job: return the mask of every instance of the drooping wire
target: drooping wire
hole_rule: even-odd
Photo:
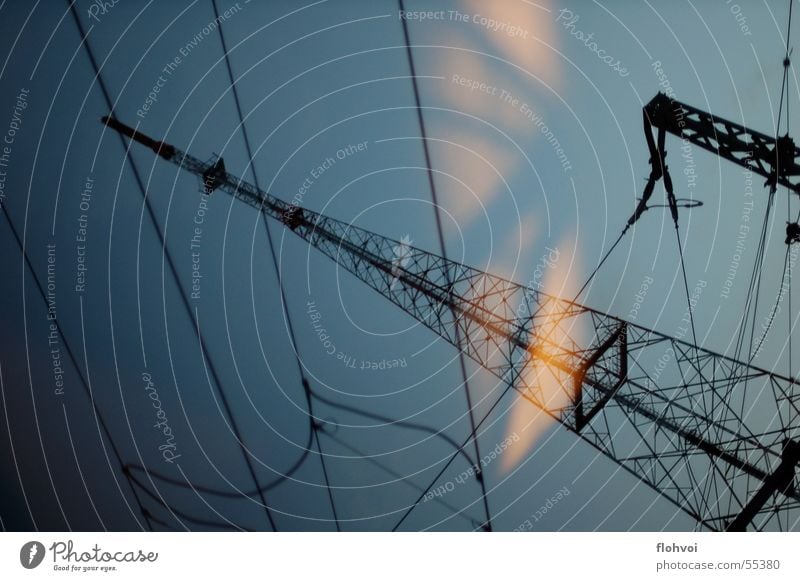
[[[438,431],[428,426],[407,420],[396,420],[378,413],[361,409],[334,401],[312,391],[312,397],[321,401],[327,405],[336,409],[360,415],[364,417],[400,427],[425,432],[442,439],[461,453],[469,464],[472,464],[472,458],[465,451],[461,450],[458,444],[452,438],[442,431]]]
[[[789,127],[789,100],[788,96],[789,74],[791,47],[790,43],[791,27],[794,0],[789,0],[789,11],[787,23],[787,30],[785,56],[783,62],[784,67],[780,98],[778,116],[776,126],[776,138],[780,128],[782,112],[784,103],[784,98],[786,95],[787,125],[787,134]]]
[[[313,407],[310,395],[311,391],[310,384],[306,377],[300,357],[293,324],[288,308],[281,274],[278,263],[268,219],[266,213],[261,213],[266,233],[272,262],[277,279],[281,298],[281,305],[286,322],[292,347],[294,351],[301,380],[307,402],[309,419],[316,445],[320,455],[320,461],[327,492],[337,531],[341,530],[325,459],[318,434],[319,426],[314,416]],[[234,99],[251,171],[256,187],[261,189],[256,169],[253,151],[245,124],[243,111],[222,25],[220,23],[218,30],[230,83],[231,88]],[[220,22],[220,16],[216,0],[212,0],[212,6],[216,20]]]
[[[769,218],[774,199],[774,194],[769,192],[768,200],[758,244],[756,254],[745,300],[745,306],[741,325],[737,339],[734,358],[740,361],[744,344],[744,340],[751,317],[752,307],[756,290],[760,280],[765,250],[765,246],[768,230]],[[753,314],[752,321],[752,325],[755,326],[757,316]]]
[[[235,491],[212,488],[208,486],[191,483],[146,467],[136,463],[129,463],[124,466],[129,470],[134,470],[144,472],[151,478],[177,486],[220,497],[228,498],[255,497],[259,492],[254,489],[250,491]],[[309,427],[308,440],[304,447],[304,451],[291,467],[270,482],[261,485],[260,489],[265,492],[277,487],[291,478],[302,466],[310,452],[313,444],[313,433]]]
[[[401,428],[425,432],[442,439],[455,449],[456,454],[462,454],[471,467],[472,459],[459,444],[446,434],[431,427],[407,420],[398,420],[373,412],[333,401],[311,390],[311,396],[330,407],[389,424]],[[133,471],[146,473],[149,477],[182,488],[217,497],[234,499],[241,498],[242,494],[254,497],[258,491],[235,492],[187,482],[144,467],[138,464],[126,464],[124,470],[126,474]],[[331,422],[324,422],[319,428],[322,434],[326,435],[395,477],[403,480],[419,491],[427,492],[381,462],[365,455],[343,440],[335,437],[326,428]],[[286,481],[299,466],[299,462],[279,478],[261,487],[265,491],[274,488]],[[188,521],[213,527],[213,522],[182,512],[178,514]],[[448,503],[440,503],[454,513],[460,515],[474,523],[476,521]],[[217,523],[220,527],[227,528],[237,527],[228,523]],[[136,478],[136,485],[143,489],[147,486]],[[307,450],[312,446],[310,431]],[[155,500],[161,505],[169,508],[162,500]],[[147,489],[147,495],[153,497],[152,493]],[[162,522],[157,521],[164,526],[169,526]]]
[[[692,335],[693,343],[696,353],[699,346],[698,344],[694,319],[693,313],[694,307],[691,303],[691,298],[688,285],[684,256],[680,234],[677,222],[675,224],[675,228],[680,260],[685,292],[686,297]],[[698,362],[698,373],[700,373],[700,366]]]
[[[571,302],[576,303],[583,292],[588,286],[600,269],[622,240],[627,232],[628,228],[627,225],[622,231],[614,243],[605,254],[577,292]]]
[[[734,356],[735,361],[741,361],[747,329],[752,314],[752,327],[756,327],[757,315],[753,310],[753,295],[758,287],[757,282],[760,280],[765,252],[766,242],[770,215],[774,200],[774,193],[770,190],[755,258],[747,291],[744,310],[738,333]],[[754,354],[749,354],[747,365],[738,369],[734,369],[725,391],[717,405],[722,408],[720,421],[720,425],[725,425],[729,420],[732,412],[737,414],[740,418],[744,416],[746,398],[742,395],[739,409],[734,412],[733,407],[737,403],[731,400],[732,394],[744,376],[745,386],[747,382],[747,369],[754,359]],[[727,464],[722,468],[726,476],[731,474],[734,468],[731,464]],[[728,510],[732,510],[735,498],[731,495],[727,499]],[[711,486],[710,480],[707,486]],[[741,427],[746,427],[743,423]]]
[[[436,430],[434,428],[406,420],[398,420],[376,413],[333,401],[310,390],[311,396],[331,407],[359,415],[371,419],[381,421],[394,426],[428,433],[443,440],[457,450],[459,446],[455,441],[444,433]],[[241,493],[234,491],[214,488],[209,486],[186,482],[135,463],[125,464],[126,469],[145,472],[151,477],[175,486],[194,489],[203,493],[224,498],[238,498],[242,496],[254,496],[258,492],[254,490]],[[294,466],[288,470],[278,478],[269,483],[262,485],[262,490],[267,491],[280,485],[292,476],[300,466],[300,462],[296,462]],[[311,431],[309,431],[309,440],[306,447],[310,449],[313,444]],[[467,462],[471,464],[472,460],[470,456],[462,452]],[[325,427],[320,427],[323,431]]]
[[[761,293],[761,286],[763,278],[763,263],[766,256],[768,227],[769,229],[768,221],[774,202],[774,194],[770,194],[767,211],[765,215],[764,232],[763,244],[761,250],[761,256],[759,261],[757,277],[754,294],[752,325],[750,329],[750,335],[748,347],[748,361],[751,362],[754,356],[753,349],[753,345],[755,334],[758,311],[758,307]]]
[[[250,529],[227,522],[223,522],[216,520],[212,520],[192,515],[167,503],[160,495],[155,493],[144,483],[129,471],[129,476],[134,484],[138,487],[156,503],[166,509],[176,517],[196,525],[205,526],[211,528],[217,528],[229,530],[246,531]],[[158,520],[159,524],[169,527],[164,521]],[[145,473],[149,472],[145,469]]]
[[[679,254],[683,281],[692,336],[692,344],[694,348],[695,359],[694,362],[698,379],[702,388],[708,382],[702,370],[699,348],[694,318],[694,306],[690,295],[686,271],[685,260],[677,217],[677,209],[673,214],[674,223]],[[674,200],[672,192],[667,193]],[[677,391],[675,397],[679,396]]]
[[[741,360],[744,344],[744,339],[749,325],[751,329],[748,358],[748,363],[752,363],[757,351],[753,352],[753,340],[757,319],[757,305],[765,251],[769,218],[774,200],[774,191],[770,190],[765,214],[760,235],[753,267],[745,299],[744,312],[738,332],[734,353],[734,359]],[[783,111],[788,71],[789,38],[787,33],[787,44],[786,55],[784,59],[784,72],[782,80],[775,134],[777,143]],[[728,388],[726,398],[729,394],[738,381],[732,381]],[[790,0],[790,13],[789,22],[791,22],[792,3]],[[756,305],[756,312],[752,312],[754,301]]]
[[[458,456],[469,445],[470,441],[476,437],[477,431],[488,419],[509,391],[516,388],[514,381],[509,381],[503,390],[484,415],[476,424],[476,428],[458,447],[420,495],[403,514],[392,530],[393,532],[398,530],[401,525],[420,503],[433,486],[446,471]],[[528,399],[521,391],[519,396]]]
[[[787,247],[784,263],[784,279],[786,276],[786,271],[788,267],[788,303],[789,317],[787,317],[788,331],[788,372],[787,376],[791,379],[793,370],[792,359],[792,324],[793,320],[792,311],[792,286],[793,266],[789,260],[790,248],[792,247]],[[787,220],[791,220],[791,205],[790,196],[787,194]],[[800,215],[796,221],[800,221]]]
[[[672,179],[666,163],[666,151],[665,146],[666,132],[662,127],[658,132],[657,149],[658,157],[668,204],[675,231],[678,248],[685,293],[692,335],[692,343],[695,354],[697,373],[702,384],[705,379],[702,373],[698,349],[698,344],[694,319],[694,308],[689,290],[684,255],[680,233],[678,203],[674,193]]]
[[[119,137],[139,190],[142,196],[144,205],[158,237],[170,270],[177,286],[185,309],[187,314],[194,324],[204,359],[210,371],[227,416],[228,421],[256,488],[259,489],[259,482],[249,452],[246,448],[236,421],[224,390],[218,373],[209,353],[184,289],[180,281],[175,264],[167,246],[165,238],[147,194],[142,178],[125,142],[125,138],[120,133]],[[96,79],[110,114],[114,112],[114,104],[101,73],[101,68],[98,64],[88,38],[76,9],[74,2],[66,0],[68,4],[85,50],[95,74]],[[277,530],[273,516],[265,497],[262,492],[259,497],[271,527]]]
[[[173,531],[177,529],[163,520],[155,516],[148,510],[144,509],[147,518],[151,521],[165,528],[165,529]]]
[[[336,436],[331,432],[327,430],[322,426],[322,433],[361,458],[369,462],[383,470],[399,482],[402,482],[420,492],[427,493],[421,487],[403,475],[364,453],[356,447],[350,444],[343,439]],[[435,496],[431,499],[447,509],[452,513],[466,519],[472,526],[481,526],[481,523],[468,515],[462,510],[455,507],[440,497]]]
[[[765,327],[759,337],[759,340],[755,347],[752,351],[750,363],[757,357],[766,338],[774,322],[781,301],[783,297],[783,281],[787,279],[787,271],[789,272],[788,283],[791,286],[791,267],[789,263],[790,250],[790,246],[787,245],[784,258],[782,283],[773,306],[769,312],[769,316]],[[790,286],[787,292],[789,299],[789,310],[791,314],[791,295]],[[789,339],[791,342],[791,316],[789,319],[790,330]]]
[[[571,303],[576,304],[581,295],[585,290],[617,247],[627,233],[632,224],[626,224],[616,240],[606,252],[596,266],[588,276],[583,284],[573,297]],[[683,201],[683,205],[678,207],[693,208],[703,204],[699,202],[690,203]],[[657,205],[648,205],[645,210],[667,206],[659,204]]]
[[[443,258],[447,259],[447,253],[432,165],[425,125],[409,32],[406,18],[400,18],[402,26],[406,49],[406,54],[409,66],[418,120],[432,201],[440,249]],[[476,431],[477,427],[475,421],[474,412],[467,374],[464,351],[458,347],[460,368],[469,416],[471,433],[474,437],[476,479],[480,482],[481,494],[486,516],[484,530],[492,531],[491,517],[483,471],[480,467],[480,448]],[[462,346],[461,332],[458,325],[458,316],[455,311],[451,311],[454,318],[454,327],[457,346]],[[404,0],[398,0],[401,13],[405,13]],[[446,273],[448,287],[453,284]]]
[[[792,49],[790,45],[791,25],[794,0],[789,0],[789,14],[787,26],[786,52],[784,60],[784,89],[787,95],[786,106],[786,135],[790,130],[790,109],[789,88],[790,79],[789,74],[789,70],[791,65],[790,56]],[[792,377],[793,368],[792,361],[792,324],[793,320],[792,307],[792,288],[793,266],[790,260],[788,260],[789,248],[787,250],[787,258],[785,258],[784,271],[785,278],[787,266],[789,270],[788,283],[788,303],[789,317],[787,317],[788,329],[788,358],[789,362],[788,373],[788,377]],[[791,194],[787,186],[787,220],[791,220]],[[794,222],[800,222],[800,212]]]
[[[144,506],[129,475],[125,471],[122,455],[114,440],[110,429],[95,399],[87,379],[84,375],[58,319],[56,318],[51,321],[55,325],[68,357],[76,372],[84,391],[90,402],[97,422],[106,438],[125,478],[131,488],[135,500],[140,512],[144,518],[149,530],[153,530],[150,516]],[[46,308],[48,304],[47,295],[40,279],[34,268],[20,236],[5,205],[0,204],[4,215],[22,255],[23,259],[33,278],[36,287]],[[122,493],[116,475],[114,480],[121,495]],[[132,514],[137,524],[141,529],[142,527],[137,516]],[[130,507],[126,500],[126,506]]]
[[[757,313],[753,308],[757,298],[763,268],[770,215],[774,202],[774,192],[770,190],[755,258],[746,296],[744,310],[739,329],[734,354],[734,359],[741,362],[748,325],[751,325],[751,329],[755,328],[757,321]],[[747,367],[753,362],[755,354],[749,353],[747,357],[747,365],[740,368],[738,372],[734,371],[731,380],[728,384],[723,397],[719,403],[723,406],[722,420],[723,424],[728,420],[730,409],[729,400],[740,380],[747,374]],[[744,415],[745,398],[742,396],[739,412],[739,418]],[[750,348],[752,348],[752,339],[753,333],[751,332]]]
[[[445,433],[428,426],[407,420],[397,420],[381,414],[334,401],[323,396],[311,390],[311,396],[330,407],[389,424],[401,428],[425,432],[442,439],[457,451],[463,455],[468,464],[472,465],[472,459],[454,440]],[[242,494],[249,496],[253,496],[257,494],[255,490],[242,493],[186,482],[135,463],[125,465],[125,470],[144,472],[150,477],[182,488],[193,489],[202,493],[225,498],[240,498]],[[262,485],[262,489],[266,491],[278,486],[287,480],[301,466],[298,462],[278,478],[269,483]],[[330,422],[326,422],[319,430],[326,434],[325,426]],[[311,432],[309,432],[309,441],[306,447],[310,449],[311,445]],[[389,470],[386,466],[381,467],[385,470]]]
[[[790,245],[787,249],[784,261],[783,274],[775,305],[765,328],[761,335],[755,349],[753,345],[756,325],[758,299],[759,297],[768,223],[768,217],[773,201],[773,192],[771,191],[764,223],[762,229],[753,277],[748,291],[746,307],[746,316],[741,330],[744,331],[749,313],[749,304],[752,300],[751,293],[755,290],[755,303],[749,345],[748,363],[752,363],[759,352],[765,338],[771,327],[778,304],[782,298],[783,284],[789,268],[789,289],[791,289],[791,272],[790,263],[788,259]],[[791,47],[790,40],[793,9],[793,0],[790,0],[787,28],[785,55],[783,61],[783,72],[776,125],[775,138],[777,143],[780,133],[780,128],[783,118],[784,106],[786,111],[785,122],[786,132],[788,136],[790,119],[789,78],[789,74]],[[786,189],[787,199],[787,222],[791,220],[791,193],[787,185]],[[737,358],[740,357],[742,345],[737,343]],[[789,321],[789,340],[791,343],[791,315]],[[780,160],[776,158],[776,167]],[[774,154],[778,155],[777,146]],[[790,363],[791,361],[791,345],[790,347]],[[790,300],[791,302],[791,291],[789,290]],[[791,314],[791,305],[789,309]]]
[[[789,378],[792,371],[792,341],[791,286],[792,270],[790,258],[791,244],[796,243],[787,238],[787,247],[784,258],[783,272],[773,308],[754,348],[753,344],[757,322],[758,305],[769,222],[769,218],[774,201],[775,189],[770,188],[768,200],[755,260],[746,296],[744,314],[738,334],[734,358],[740,360],[752,305],[752,315],[747,366],[751,365],[760,352],[763,344],[772,326],[784,293],[784,283],[788,275],[789,313],[788,321],[789,367]],[[786,132],[788,136],[790,119],[789,76],[791,46],[790,41],[793,6],[794,0],[789,0],[789,9],[783,70],[775,134],[775,164],[776,172],[780,172],[778,148],[780,129],[785,103],[786,115]],[[734,389],[747,372],[743,367],[737,376],[736,372],[726,390],[725,401],[729,399]],[[787,201],[787,225],[791,218],[791,193],[787,185],[786,189]],[[723,423],[729,418],[730,405],[723,408]],[[742,396],[739,414],[743,417],[745,408],[745,398]],[[734,499],[729,499],[729,509]],[[800,211],[795,221],[800,220]],[[729,473],[730,467],[725,472]]]
[[[786,110],[785,123],[785,130],[787,136],[790,128],[790,107],[789,86],[790,80],[789,71],[791,63],[790,56],[792,50],[790,40],[794,0],[789,0],[785,53],[783,61],[783,72],[775,136],[777,141],[779,137],[784,105]],[[787,277],[787,268],[788,272],[789,315],[787,319],[789,327],[788,333],[789,349],[789,374],[791,378],[792,366],[791,362],[792,354],[792,348],[791,344],[792,334],[791,299],[791,286],[792,270],[789,258],[792,241],[789,240],[784,259],[783,273],[780,286],[775,305],[770,313],[770,317],[767,326],[761,335],[759,343],[756,349],[752,349],[752,336],[754,331],[751,331],[750,357],[752,361],[757,355],[766,336],[772,325],[773,320],[784,291],[784,283]],[[787,205],[787,223],[792,220],[791,209],[791,192],[786,185]],[[800,218],[800,213],[795,220],[796,223]],[[776,164],[780,163],[780,159],[776,159]],[[776,146],[776,157],[778,151]]]
[[[663,159],[666,154],[664,150],[664,133],[661,129],[657,148],[652,136],[652,127],[646,111],[643,116],[644,122],[644,129],[651,155],[651,172],[643,195],[636,209],[623,228],[616,240],[606,252],[575,295],[571,303],[576,304],[580,296],[589,285],[604,264],[620,243],[628,231],[646,211],[655,208],[670,208],[677,229],[677,214],[678,208],[695,208],[703,205],[701,201],[690,199],[679,199],[674,196],[671,179]],[[648,202],[656,182],[662,178],[664,179],[668,195],[668,204],[649,204]]]

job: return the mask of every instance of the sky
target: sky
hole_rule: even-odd
[[[396,0],[218,1],[218,18],[211,2],[74,2],[83,37],[66,0],[0,3],[0,131],[7,139],[0,232],[3,277],[0,307],[0,464],[0,524],[7,530],[220,530],[391,530],[431,483],[438,495],[418,503],[400,530],[472,530],[486,518],[479,484],[462,455],[433,480],[471,428],[458,351],[282,227],[221,191],[202,198],[198,178],[135,144],[128,149],[99,119],[108,113],[205,161],[222,155],[229,171],[287,201],[438,254],[437,210],[449,258],[570,299],[616,239],[633,210],[650,171],[640,109],[659,91],[727,119],[773,135],[778,118],[788,2],[695,2],[406,0],[405,13],[438,205],[432,199],[400,9]],[[482,457],[506,443],[483,467],[494,530],[694,530],[697,522],[556,423],[527,428],[510,397],[493,410],[478,439]],[[666,138],[676,195],[703,205],[680,213],[679,227],[699,344],[732,355],[760,231],[741,235],[746,212],[760,225],[768,199],[760,178],[698,149],[682,152],[678,138]],[[670,213],[654,207],[630,230],[581,297],[582,304],[672,336],[680,335],[687,301]],[[767,231],[759,322],[764,321],[782,285],[785,214],[795,216],[799,204],[780,189]],[[794,316],[788,299],[756,360],[759,366],[793,377],[789,327]],[[469,359],[465,369],[475,417],[482,418],[502,386]],[[792,66],[785,119],[792,134],[798,87]],[[240,122],[220,35],[222,29],[244,121]],[[312,427],[302,376],[315,394]],[[253,482],[265,487],[265,509]],[[95,75],[87,44],[102,74]],[[53,331],[53,311],[63,335]]]

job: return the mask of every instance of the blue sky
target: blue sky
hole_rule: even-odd
[[[47,244],[54,244],[58,318],[124,458],[177,478],[237,493],[253,486],[179,293],[200,285],[189,301],[261,482],[275,480],[301,457],[310,435],[306,404],[262,219],[251,209],[217,191],[202,207],[197,179],[136,145],[130,149],[181,280],[175,282],[118,138],[98,123],[109,112],[65,1],[3,4],[0,128],[4,133],[21,89],[30,90],[5,180],[4,208],[23,239],[35,272],[47,280]],[[775,131],[788,7],[784,2],[500,2],[408,0],[405,8],[435,13],[408,23],[449,257],[522,282],[536,280],[557,296],[573,294],[620,232],[650,172],[640,107],[668,86],[679,100],[769,134]],[[219,2],[223,28],[255,157],[250,166],[210,2],[120,2],[103,12],[92,2],[75,3],[119,118],[206,160],[222,154],[228,169],[288,201],[299,194],[304,206],[433,252],[439,247],[398,6],[394,1]],[[64,360],[65,394],[54,395],[47,314],[7,222],[3,220],[2,376],[3,380],[3,502],[0,515],[8,528],[136,528],[133,496],[110,452],[72,365]],[[313,389],[340,404],[433,427],[460,442],[470,430],[456,350],[273,223],[269,226],[300,356]],[[497,460],[486,467],[495,529],[517,529],[562,488],[570,492],[532,526],[538,530],[690,530],[696,523],[561,428],[545,429],[511,468]],[[717,352],[731,352],[757,242],[756,228],[747,236],[736,277],[725,292],[747,201],[758,224],[765,213],[766,191],[755,177],[750,199],[743,170],[696,149],[683,156],[678,139],[667,137],[668,158],[678,197],[700,199],[704,206],[681,214],[680,231],[686,253],[688,286],[698,294],[695,319],[701,344]],[[332,437],[320,435],[342,529],[389,530],[453,450],[445,439],[316,403],[316,416],[339,425]],[[585,304],[671,335],[678,333],[686,302],[670,214],[656,208],[643,216],[581,298]],[[266,494],[280,530],[332,530],[334,521],[315,445],[296,473]],[[267,528],[263,510],[250,498],[212,498],[157,481],[147,484],[183,512],[248,528]],[[471,479],[442,498],[466,513],[466,518],[433,501],[414,509],[403,529],[470,529],[482,513],[477,482]],[[764,266],[764,305],[773,304],[781,281],[787,193],[778,191]],[[789,375],[787,317],[783,314],[766,343],[758,364]],[[181,461],[165,463],[145,373],[156,389]],[[512,434],[511,401],[501,406],[479,440],[487,451]],[[470,361],[466,365],[479,416],[498,386]],[[80,215],[87,214],[86,289],[75,292]],[[177,519],[145,495],[147,509],[180,529]],[[792,68],[788,112],[792,130],[798,89]],[[469,466],[455,461],[439,482],[451,482]],[[340,358],[332,355],[317,331],[321,324]],[[80,206],[88,178],[93,182],[90,206]],[[200,225],[199,255],[190,243]],[[370,455],[389,471],[353,455]]]

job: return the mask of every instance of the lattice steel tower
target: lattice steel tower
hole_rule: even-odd
[[[223,162],[207,163],[163,142],[148,137],[114,119],[104,118],[106,125],[147,146],[163,158],[201,177],[206,193],[221,189],[279,222],[519,392],[527,400],[697,520],[700,526],[715,530],[784,530],[796,528],[800,514],[800,491],[797,470],[800,454],[799,413],[800,387],[795,380],[738,361],[567,300],[560,299],[410,246],[400,266],[393,251],[402,243],[285,202],[226,172]],[[788,164],[785,144],[658,96],[645,109],[645,118],[661,131],[673,132],[738,163],[740,147],[753,152],[747,159],[761,159],[760,172],[772,182],[793,186],[796,164]],[[563,404],[554,405],[542,388],[543,381],[556,382]],[[756,149],[744,140],[757,135]]]

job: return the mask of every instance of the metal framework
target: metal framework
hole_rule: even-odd
[[[711,530],[792,530],[800,525],[800,491],[797,470],[800,454],[799,422],[800,386],[796,381],[735,360],[567,300],[562,299],[285,202],[228,173],[221,162],[207,163],[161,141],[154,140],[113,119],[103,118],[106,124],[148,147],[167,160],[200,177],[206,192],[220,189],[278,221],[349,272],[469,356],[503,382],[508,382],[527,400],[671,502]],[[395,248],[404,247],[403,264],[397,264]]]
[[[765,184],[774,192],[778,184],[800,195],[800,166],[796,162],[800,152],[789,135],[775,138],[677,101],[660,92],[644,108],[645,116],[652,126],[673,134],[736,164],[746,168],[766,178]]]

